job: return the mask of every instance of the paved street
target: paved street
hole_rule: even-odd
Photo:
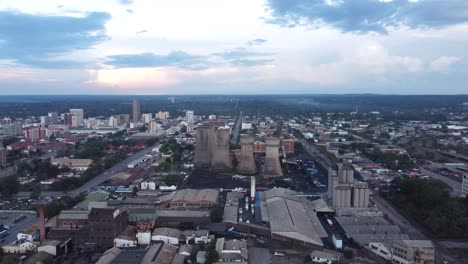
[[[421,172],[430,177],[444,182],[445,183],[452,189],[450,193],[452,197],[460,197],[461,195],[461,190],[462,186],[461,182],[459,182],[455,180],[445,176],[438,174],[426,169],[421,167]]]
[[[86,192],[102,183],[103,182],[111,178],[111,176],[127,168],[127,166],[130,162],[138,159],[152,152],[153,146],[152,146],[138,152],[129,157],[110,168],[101,174],[95,177],[79,188],[68,192],[67,191],[66,195],[72,196],[76,196],[83,192]],[[42,196],[63,196],[64,194],[63,192],[56,192],[52,191],[50,192],[42,192]]]
[[[10,244],[16,241],[18,232],[22,231],[33,223],[38,222],[38,218],[36,212],[32,211],[8,211],[2,210],[4,211],[0,211],[0,217],[1,217],[6,219],[0,219],[0,223],[4,224],[5,227],[9,227],[10,234],[5,237],[0,239],[1,242],[0,245],[5,245]],[[26,218],[16,223],[13,221],[22,215],[24,215]]]

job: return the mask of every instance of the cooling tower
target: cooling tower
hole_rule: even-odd
[[[266,154],[263,173],[265,177],[274,177],[283,176],[282,168],[281,167],[279,157],[279,151],[280,139],[277,137],[268,137],[270,138],[265,138],[266,148]]]
[[[238,173],[242,175],[252,175],[256,173],[256,167],[253,152],[253,148],[254,136],[244,134],[240,136],[241,152],[240,158],[237,169]]]
[[[196,129],[197,143],[195,147],[194,160],[194,166],[199,168],[200,167],[208,167],[211,165],[212,153],[212,147],[213,143],[214,131],[212,126],[201,126]]]
[[[215,131],[212,149],[212,155],[211,166],[213,170],[218,171],[228,171],[232,169],[232,161],[229,150],[229,130],[220,128]]]

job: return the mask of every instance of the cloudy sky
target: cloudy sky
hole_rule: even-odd
[[[40,0],[0,0],[0,94],[235,94],[302,93],[465,94],[468,90],[468,0],[230,0]]]

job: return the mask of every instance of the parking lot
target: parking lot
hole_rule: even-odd
[[[9,228],[9,234],[6,236],[1,238],[0,241],[1,246],[9,244],[15,241],[18,233],[20,232],[34,223],[38,222],[38,217],[35,211],[0,211],[0,224],[3,224],[5,228]]]

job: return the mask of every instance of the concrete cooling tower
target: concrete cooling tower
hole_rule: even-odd
[[[254,137],[250,135],[244,134],[240,136],[241,153],[237,169],[238,173],[242,175],[252,175],[256,173],[256,165],[255,163],[253,151],[253,147]]]
[[[283,176],[282,168],[281,167],[279,157],[279,153],[280,139],[277,137],[267,137],[269,138],[265,138],[266,148],[266,153],[263,174],[267,177],[276,177]]]
[[[214,134],[214,130],[213,126],[201,126],[196,129],[197,143],[195,147],[194,156],[194,166],[199,168],[202,167],[208,167],[211,165],[212,155],[212,151]]]
[[[229,149],[229,139],[230,131],[227,129],[220,128],[215,131],[214,138],[212,148],[212,155],[211,166],[213,170],[218,171],[229,171],[233,167]]]

